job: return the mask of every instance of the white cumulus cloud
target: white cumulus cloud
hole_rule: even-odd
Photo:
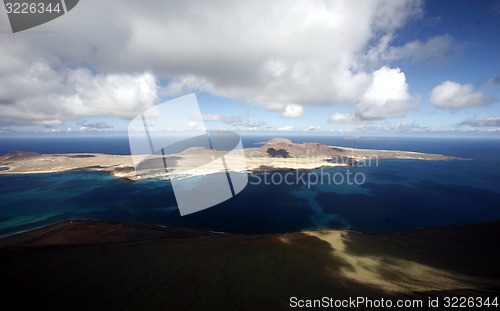
[[[472,84],[462,84],[452,81],[444,81],[443,83],[437,86],[431,91],[430,98],[431,103],[440,108],[458,109],[470,107],[476,107],[486,105],[494,101],[494,99],[489,99],[481,92],[475,92]]]
[[[357,123],[362,121],[353,114],[345,113],[337,113],[339,112],[332,114],[328,121],[332,123],[348,123],[346,124],[353,123]]]
[[[303,116],[303,108],[301,105],[293,104],[287,104],[284,109],[284,110],[281,115],[284,117],[294,118],[298,118]]]
[[[66,69],[60,73],[44,62],[37,62],[19,72],[0,76],[0,100],[5,103],[1,107],[0,119],[11,119],[26,124],[59,124],[68,119],[97,116],[113,116],[130,119],[144,110],[153,106],[157,98],[157,80],[151,73],[131,74],[94,74],[88,69],[84,68]]]
[[[329,121],[333,123],[359,123],[364,121],[377,120],[386,118],[403,116],[410,110],[416,109],[417,105],[416,101],[409,95],[409,87],[404,73],[398,68],[391,68],[384,66],[373,72],[371,82],[355,108],[354,114],[336,113],[330,117]]]
[[[356,106],[356,114],[362,119],[379,119],[389,117],[396,117],[403,116],[409,110],[415,108],[415,104],[410,101],[410,97],[405,75],[399,68],[389,68],[384,66],[373,73],[373,79],[371,84],[363,96],[361,101]]]
[[[280,131],[293,131],[294,129],[294,127],[292,126],[285,126],[281,127],[278,127],[277,130]]]
[[[319,131],[321,127],[320,125],[316,125],[314,126],[310,126],[304,129],[304,131]]]
[[[248,119],[237,115],[232,115],[208,114],[204,114],[201,119],[204,121],[219,121],[231,125],[238,127],[253,128],[253,129],[262,128],[268,128],[267,123],[263,121],[255,120]]]

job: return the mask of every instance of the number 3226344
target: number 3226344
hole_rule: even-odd
[[[43,3],[5,3],[5,7],[8,14],[30,14],[55,13],[57,14],[61,12],[60,4],[59,2],[52,5],[52,3]]]

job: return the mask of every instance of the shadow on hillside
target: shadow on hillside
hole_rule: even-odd
[[[230,236],[215,236],[184,240],[177,239],[102,245],[46,247],[29,247],[0,249],[0,271],[4,284],[9,284],[5,297],[19,304],[36,304],[45,308],[64,309],[88,309],[93,308],[159,310],[282,310],[289,309],[289,299],[293,296],[303,299],[319,299],[323,297],[347,298],[351,296],[388,297],[388,292],[342,277],[341,270],[349,271],[354,268],[338,256],[330,244],[316,237],[301,233],[256,237]]]
[[[474,282],[476,276],[485,276],[497,281],[500,274],[496,265],[500,259],[497,251],[488,246],[499,245],[499,223],[455,228],[417,230],[399,235],[366,235],[349,232],[339,233],[300,233],[261,236],[195,235],[191,232],[188,239],[180,231],[173,235],[147,235],[149,240],[121,243],[63,246],[23,247],[0,248],[0,271],[4,284],[9,284],[4,291],[5,301],[10,300],[20,306],[34,304],[44,308],[58,309],[193,310],[290,310],[290,297],[308,299],[362,297],[394,299],[408,296],[408,292],[395,293],[392,286],[418,282],[406,269],[401,260],[428,266],[433,269],[470,276],[468,289],[447,290],[445,282],[433,291],[414,291],[414,296],[423,299],[430,295],[460,294],[464,290],[470,295],[498,292],[498,282],[490,283],[491,287],[483,288]],[[420,275],[424,288],[426,279],[434,275]],[[126,227],[128,234],[130,230],[146,230]]]

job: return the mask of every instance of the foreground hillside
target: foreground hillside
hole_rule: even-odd
[[[71,310],[75,309],[178,310],[288,310],[292,295],[304,300],[325,297],[343,298],[361,296],[386,299],[411,298],[427,300],[427,296],[497,296],[500,291],[500,252],[497,247],[500,243],[500,222],[468,226],[425,229],[390,235],[371,235],[342,231],[307,232],[259,236],[243,236],[167,228],[130,226],[126,224],[73,221],[0,240],[0,271],[5,288],[4,297],[19,306],[31,303],[46,308]]]

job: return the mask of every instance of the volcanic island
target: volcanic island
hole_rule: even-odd
[[[169,164],[169,176],[175,178],[177,173],[184,177],[189,177],[217,173],[221,171],[217,161],[209,161],[223,158],[229,171],[256,173],[266,171],[298,169],[306,170],[324,167],[346,167],[363,163],[388,159],[427,160],[435,161],[450,160],[461,160],[461,158],[443,155],[408,151],[390,150],[360,149],[325,145],[313,142],[295,143],[285,138],[274,138],[258,147],[234,150],[230,152],[217,150],[204,147],[191,147],[174,154],[151,154],[146,159],[139,175],[134,165],[132,155],[117,155],[94,153],[40,154],[35,152],[13,151],[0,157],[0,174],[25,174],[82,171],[102,171],[107,172],[116,177],[125,178],[129,180],[150,179],[165,177],[164,167],[154,163],[161,163],[163,159],[167,159]],[[243,156],[246,163],[240,162]]]

